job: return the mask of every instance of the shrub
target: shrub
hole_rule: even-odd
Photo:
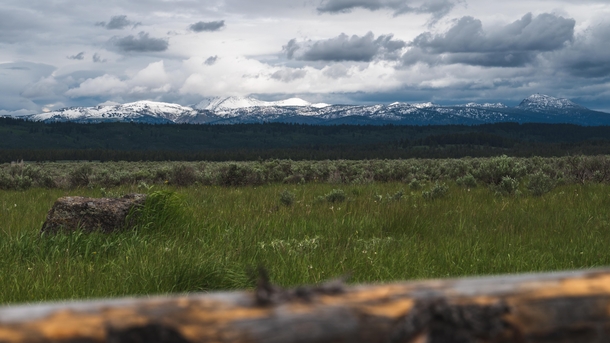
[[[305,180],[301,174],[296,174],[294,175],[290,175],[283,179],[283,183],[292,184],[301,184],[305,183]]]
[[[227,186],[235,186],[256,185],[263,184],[265,179],[262,170],[253,168],[251,164],[242,164],[232,163],[227,166],[224,166],[219,169],[218,182],[220,185]]]
[[[325,199],[329,202],[333,203],[338,202],[342,202],[346,200],[346,195],[344,191],[340,189],[333,189],[332,191],[325,195]]]
[[[170,170],[169,168],[161,167],[163,168],[156,169],[154,173],[154,177],[155,181],[163,183],[166,181],[169,181]]]
[[[280,193],[280,203],[281,203],[286,206],[289,206],[293,204],[295,200],[295,194],[285,189],[284,191]]]
[[[421,196],[425,199],[430,200],[441,198],[447,195],[449,188],[445,183],[442,183],[436,182],[432,188],[428,191],[423,191]]]
[[[84,164],[72,170],[69,174],[69,181],[71,186],[74,187],[88,186],[91,180],[90,179],[93,173],[93,169],[91,165],[87,164]]]
[[[497,185],[501,183],[505,176],[515,180],[524,175],[527,169],[519,163],[514,158],[503,155],[503,156],[491,158],[485,161],[475,173],[478,179],[490,185]]]
[[[39,187],[50,188],[56,188],[57,186],[56,182],[55,181],[48,171],[46,171],[40,170],[38,176],[35,180],[35,181]]]
[[[418,190],[422,188],[422,185],[420,181],[419,181],[415,178],[413,178],[409,184],[409,188],[412,190]]]
[[[492,185],[492,189],[499,195],[506,196],[518,195],[519,193],[518,186],[519,188],[519,181],[515,179],[505,175],[497,185]]]
[[[474,188],[478,185],[477,184],[476,180],[472,174],[469,173],[465,175],[456,179],[456,183],[461,186],[464,187],[470,188]]]
[[[551,177],[544,173],[539,172],[530,176],[529,181],[527,185],[528,190],[535,196],[540,196],[549,192],[553,190],[557,183]]]
[[[32,181],[30,177],[26,175],[18,175],[12,176],[9,174],[0,172],[0,189],[11,190],[26,190],[32,186]]]
[[[177,164],[170,169],[169,174],[169,179],[170,183],[179,186],[187,186],[191,185],[195,183],[197,179],[195,171],[193,167],[188,165],[182,164]]]

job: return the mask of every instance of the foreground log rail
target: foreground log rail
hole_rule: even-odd
[[[255,291],[187,295],[171,297],[138,298],[17,306],[0,308],[0,342],[268,342],[273,343],[298,342],[511,342],[610,342],[610,268],[597,270],[408,282],[380,285],[345,286],[338,281],[318,286],[286,290],[270,285],[263,277]]]

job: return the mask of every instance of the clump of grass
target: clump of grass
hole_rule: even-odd
[[[400,201],[404,196],[404,192],[403,190],[399,190],[393,194],[388,193],[384,196],[380,194],[377,194],[374,196],[375,202],[382,202],[385,200],[384,199],[388,201]]]
[[[326,202],[327,201],[331,203],[344,202],[347,198],[345,192],[341,189],[333,189],[333,190],[325,195]]]
[[[414,178],[410,181],[409,186],[409,188],[412,190],[418,190],[422,188],[423,187],[421,182],[415,178]]]
[[[402,190],[400,190],[398,191],[392,195],[387,198],[390,198],[391,200],[398,201],[402,199],[404,195],[404,191]]]
[[[148,195],[143,206],[134,209],[127,219],[128,222],[135,222],[134,229],[140,231],[155,231],[170,227],[174,227],[180,224],[182,216],[182,201],[174,192],[168,191],[155,191]]]
[[[269,242],[257,242],[258,247],[262,250],[271,250],[275,252],[291,254],[296,254],[311,253],[315,250],[319,248],[322,237],[316,236],[312,238],[306,237],[302,240],[292,239],[282,240],[284,239],[276,239]]]
[[[286,206],[291,206],[294,202],[296,197],[294,193],[291,192],[286,189],[284,189],[280,194],[280,203]]]
[[[441,198],[447,195],[449,188],[445,183],[436,182],[430,190],[422,192],[422,197],[427,200],[432,200]]]

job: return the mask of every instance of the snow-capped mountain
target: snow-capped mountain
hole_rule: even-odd
[[[192,108],[170,103],[147,101],[137,101],[139,102],[128,103],[120,105],[114,105],[90,107],[73,107],[61,109],[57,111],[46,112],[29,116],[29,120],[40,121],[72,121],[77,122],[130,121],[142,121],[154,123],[169,123],[186,122],[188,118],[196,117],[199,112]]]
[[[559,110],[574,109],[581,110],[585,108],[567,99],[563,98],[557,98],[545,95],[539,94],[534,94],[524,99],[517,107],[525,110],[541,112],[547,111],[550,109]]]
[[[64,121],[87,122],[121,121],[126,122],[160,123],[225,124],[275,122],[327,125],[344,124],[366,124],[381,125],[385,124],[408,125],[447,125],[460,124],[471,125],[500,122],[512,122],[569,123],[583,125],[610,125],[610,114],[590,110],[565,99],[536,94],[524,99],[517,107],[509,107],[500,103],[486,104],[468,103],[463,105],[443,106],[432,103],[413,104],[398,102],[387,105],[383,104],[369,105],[345,105],[313,104],[298,98],[270,102],[258,100],[250,97],[232,97],[207,99],[193,106],[183,106],[175,104],[147,101],[141,101],[120,105],[66,108],[56,111],[31,115],[27,119],[39,121]]]
[[[284,100],[270,102],[258,100],[251,97],[227,97],[223,98],[219,97],[205,99],[193,107],[196,109],[214,111],[229,111],[234,109],[256,107],[308,107],[321,108],[329,106],[329,104],[321,103],[313,104],[302,99],[298,98],[292,98]]]

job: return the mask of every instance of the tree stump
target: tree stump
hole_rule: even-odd
[[[134,218],[128,218],[128,216],[135,208],[143,206],[147,196],[146,194],[140,194],[132,193],[119,198],[93,198],[77,196],[72,196],[62,197],[57,200],[48,213],[46,220],[41,229],[41,233],[56,233],[61,231],[70,232],[78,230],[82,230],[86,232],[92,232],[96,231],[109,233],[125,229],[134,223]]]

